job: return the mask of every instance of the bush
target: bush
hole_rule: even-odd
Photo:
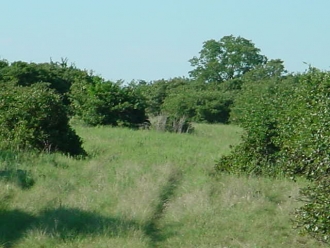
[[[330,177],[328,176],[330,171],[330,118],[329,114],[330,100],[330,73],[321,71],[311,68],[309,72],[301,77],[300,81],[300,85],[295,91],[294,95],[288,99],[286,112],[282,116],[279,127],[282,147],[279,157],[280,164],[284,165],[287,172],[290,176],[302,175],[313,182],[312,186],[306,188],[301,190],[302,200],[305,204],[301,208],[296,211],[295,220],[297,225],[303,232],[308,233],[317,239],[321,240],[328,243],[330,235]]]
[[[242,137],[242,143],[234,148],[231,155],[221,158],[217,163],[216,167],[219,171],[238,172],[258,174],[264,174],[273,175],[277,173],[281,173],[281,169],[276,164],[277,155],[280,150],[278,139],[278,117],[282,110],[285,103],[285,96],[290,94],[293,90],[295,84],[293,78],[289,78],[285,80],[269,80],[262,82],[250,82],[244,84],[241,91],[236,98],[232,107],[230,120],[233,123],[239,124],[245,131]]]
[[[62,60],[62,62],[38,63],[30,63],[19,61],[14,62],[10,64],[5,61],[0,61],[0,82],[6,84],[10,82],[18,86],[29,86],[36,83],[41,82],[45,82],[49,83],[49,87],[53,89],[62,96],[62,99],[65,105],[69,105],[70,103],[67,97],[71,85],[75,80],[83,78],[88,80],[91,76],[85,71],[81,70],[77,68],[73,65],[67,66],[67,60]]]
[[[303,198],[299,199],[305,203],[302,207],[296,210],[295,215],[295,220],[296,226],[300,229],[303,234],[309,234],[316,239],[324,242],[329,243],[330,239],[330,178],[328,175],[321,180],[311,186],[302,189],[300,193]]]
[[[322,72],[312,68],[309,72],[301,76],[299,82],[299,87],[296,87],[294,93],[286,99],[286,107],[279,119],[278,129],[279,131],[279,138],[277,142],[281,147],[281,151],[279,154],[279,161],[285,168],[288,174],[293,176],[298,175],[302,175],[308,179],[313,180],[317,180],[330,172],[330,142],[329,138],[330,134],[330,117],[329,113],[330,101],[330,73]]]
[[[146,105],[143,97],[131,87],[124,87],[119,84],[121,83],[114,83],[109,81],[105,81],[101,78],[97,77],[93,77],[93,81],[89,82],[85,80],[75,82],[71,88],[70,98],[72,102],[73,113],[80,118],[86,123],[93,126],[98,125],[110,125],[114,126],[137,127],[145,122],[147,118],[145,112]]]
[[[242,94],[235,100],[235,106],[232,111],[232,118],[243,127],[246,131],[241,144],[234,149],[230,155],[221,158],[216,165],[218,171],[225,171],[233,173],[249,173],[275,176],[282,174],[293,178],[300,176],[312,181],[313,185],[302,190],[301,194],[305,205],[296,211],[296,222],[304,231],[321,240],[328,242],[330,233],[330,217],[329,213],[330,193],[330,180],[328,175],[330,171],[330,117],[329,113],[330,101],[330,73],[311,68],[306,74],[289,77],[285,80],[265,83],[264,86],[250,84],[243,86]]]
[[[233,94],[230,92],[225,92],[217,90],[213,91],[209,90],[196,91],[191,89],[184,92],[179,92],[171,94],[165,99],[162,108],[162,112],[172,116],[185,116],[188,120],[196,122],[219,123],[227,123],[229,118],[230,108],[233,101]]]
[[[161,79],[163,80],[157,80],[149,83],[142,81],[135,85],[135,86],[140,92],[146,100],[146,111],[148,115],[155,116],[160,115],[162,111],[162,106],[166,98],[172,93],[185,91],[194,84],[189,79],[185,78],[177,77],[179,78],[174,78],[167,80]]]
[[[63,104],[61,97],[56,93],[46,84],[41,83],[37,83],[30,86],[24,87],[7,84],[0,93],[0,149],[19,151],[24,150],[35,150],[52,152],[57,151],[72,155],[81,155],[86,153],[82,147],[82,142],[75,132],[68,124],[69,120],[67,114],[66,108]]]
[[[180,117],[185,116],[190,121],[196,122],[219,123],[227,123],[229,118],[230,108],[237,91],[239,90],[241,82],[239,79],[230,80],[220,84],[199,82],[184,78],[175,78],[167,80],[160,80],[149,83],[142,81],[134,85],[141,93],[145,97],[147,105],[146,110],[150,116],[157,116],[165,113],[166,115]]]

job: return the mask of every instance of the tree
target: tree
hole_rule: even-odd
[[[248,72],[241,78],[244,83],[254,82],[258,82],[262,83],[267,80],[272,79],[272,80],[277,79],[279,80],[284,77],[287,76],[287,72],[288,73],[283,64],[283,61],[279,59],[273,59],[275,60],[270,60],[266,63],[257,66],[252,70]]]
[[[267,59],[265,56],[260,54],[260,49],[256,48],[254,44],[251,41],[241,37],[235,37],[231,35],[229,36],[224,36],[220,41],[212,40],[205,41],[202,49],[199,54],[199,57],[194,57],[189,61],[195,69],[189,72],[190,76],[194,79],[202,81],[207,83],[214,82],[220,83],[232,79],[240,77],[247,72],[255,68],[259,65],[266,63]]]

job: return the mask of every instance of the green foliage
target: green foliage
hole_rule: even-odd
[[[312,185],[301,190],[302,201],[306,204],[295,211],[295,222],[297,226],[303,233],[307,233],[319,240],[324,242],[329,243],[330,239],[330,180],[329,176],[326,176],[320,180]]]
[[[279,123],[278,127],[280,136],[278,142],[282,147],[280,155],[280,162],[286,165],[287,172],[293,175],[301,174],[311,180],[317,180],[330,172],[330,156],[329,152],[330,148],[330,118],[329,114],[330,98],[330,72],[321,72],[315,69],[311,69],[310,72],[301,76],[299,82],[299,87],[297,87],[292,95],[286,98],[286,107],[279,119]]]
[[[231,155],[221,158],[217,164],[217,169],[221,171],[240,172],[257,174],[264,173],[268,173],[272,174],[280,170],[274,165],[279,148],[274,139],[278,136],[277,127],[277,116],[281,108],[282,101],[275,96],[287,86],[290,92],[289,82],[272,80],[267,82],[259,83],[252,82],[244,84],[241,92],[237,97],[231,113],[231,121],[240,125],[245,131],[242,137],[243,142],[239,146],[235,147]]]
[[[330,143],[329,139],[330,133],[330,118],[329,114],[330,98],[330,72],[321,72],[311,67],[310,72],[301,77],[300,84],[291,98],[288,98],[287,107],[279,125],[282,147],[279,160],[283,164],[290,175],[300,174],[313,181],[313,185],[302,190],[303,201],[307,203],[296,212],[296,224],[306,232],[318,239],[328,243],[330,235],[330,217],[329,213],[330,193],[330,181],[328,175],[330,171]]]
[[[193,81],[183,78],[176,78],[168,80],[159,80],[149,84],[145,83],[139,84],[136,86],[143,95],[145,96],[147,104],[147,113],[151,116],[156,116],[164,114],[176,118],[184,117],[191,121],[197,122],[220,123],[227,123],[229,118],[230,107],[241,83],[239,80],[232,80],[225,82],[220,85],[210,83],[209,84]]]
[[[225,36],[220,41],[210,40],[205,42],[199,56],[190,60],[191,65],[196,68],[189,73],[192,79],[176,78],[168,80],[159,80],[151,83],[141,82],[140,87],[147,100],[147,113],[154,116],[164,114],[176,117],[185,117],[194,122],[223,123],[228,122],[232,104],[237,93],[241,88],[243,81],[247,81],[261,78],[270,77],[281,74],[284,68],[281,60],[272,60],[266,64],[267,58],[259,53],[260,51],[252,42],[241,37]],[[240,79],[250,72],[254,72],[244,79]]]
[[[60,62],[40,63],[30,63],[19,61],[14,62],[10,64],[5,61],[0,61],[0,82],[5,83],[3,84],[13,83],[18,86],[29,86],[36,83],[41,82],[49,83],[49,87],[55,90],[55,91],[63,96],[62,98],[63,102],[67,105],[69,104],[67,97],[69,91],[72,83],[76,80],[81,79],[88,79],[89,75],[86,71],[80,70],[73,65],[68,66],[67,60],[63,60]]]
[[[195,87],[195,84],[190,80],[186,78],[182,78],[178,77],[179,78],[175,78],[167,80],[163,79],[154,81],[149,83],[142,81],[137,84],[133,85],[143,96],[146,100],[147,105],[146,110],[147,114],[151,116],[156,116],[162,113],[162,106],[165,100],[169,95],[174,93],[183,92],[188,89]]]
[[[1,61],[0,59],[0,70],[8,66],[9,66],[9,62],[6,60],[2,59]]]
[[[20,151],[21,150],[57,151],[73,155],[79,155],[85,153],[82,147],[82,142],[73,129],[69,126],[67,112],[60,96],[50,89],[47,84],[35,83],[30,86],[24,87],[7,84],[0,93],[0,149]]]
[[[266,62],[266,57],[260,54],[260,49],[256,48],[252,42],[244,38],[231,36],[225,36],[218,41],[214,40],[209,40],[203,43],[203,47],[199,54],[199,57],[195,57],[190,60],[191,65],[196,68],[189,72],[191,77],[199,81],[208,83],[212,82],[216,82],[220,83],[231,79],[238,78],[245,74],[245,73]]]
[[[135,127],[146,121],[145,107],[145,101],[141,94],[132,87],[128,86],[124,87],[120,83],[114,83],[110,81],[104,81],[101,77],[92,76],[92,82],[85,80],[76,81],[71,87],[70,98],[72,102],[72,108],[75,115],[79,117],[85,122],[90,125],[105,125],[122,126]]]
[[[259,171],[266,167],[272,167],[272,174],[274,169],[291,176],[302,175],[311,180],[317,180],[329,171],[328,162],[330,158],[328,154],[330,143],[326,137],[330,137],[329,126],[328,109],[330,105],[329,94],[330,77],[328,73],[311,69],[307,74],[283,77],[273,77],[267,80],[244,82],[241,93],[236,97],[234,106],[231,113],[231,121],[242,126],[246,132],[243,139],[243,143],[236,149],[234,157],[243,161],[239,162],[232,161],[232,163],[241,164],[242,168],[251,167],[249,171]]]
[[[257,83],[243,83],[242,93],[235,99],[235,105],[232,111],[232,119],[244,128],[243,142],[233,150],[229,156],[223,157],[217,162],[217,170],[238,173],[265,174],[271,176],[277,176],[283,174],[292,178],[301,176],[313,181],[313,186],[302,190],[302,195],[307,203],[296,212],[296,224],[313,236],[324,241],[329,241],[330,230],[329,203],[330,199],[329,186],[330,157],[329,153],[330,147],[330,117],[328,113],[330,104],[330,73],[311,69],[303,75],[289,76],[285,79],[277,78],[270,80],[264,80],[263,84]]]
[[[185,116],[190,120],[196,122],[219,123],[227,123],[229,118],[230,106],[233,100],[232,95],[228,92],[205,90],[201,91],[187,90],[187,91],[170,94],[164,101],[162,108],[162,112],[175,116]]]
[[[241,79],[241,87],[234,99],[234,104],[231,108],[230,121],[239,125],[244,128],[243,142],[235,149],[231,155],[221,158],[217,164],[217,169],[223,171],[240,172],[258,174],[262,173],[271,174],[279,174],[283,173],[282,169],[276,164],[281,145],[278,138],[279,134],[278,128],[279,118],[287,103],[287,98],[291,96],[297,84],[298,76],[285,76],[286,71],[284,69],[283,62],[279,60],[270,60],[267,64],[261,65],[245,74]]]

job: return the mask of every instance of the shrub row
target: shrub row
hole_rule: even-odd
[[[26,150],[33,150],[53,152],[57,151],[72,155],[85,154],[81,140],[69,125],[69,119],[74,116],[79,118],[89,125],[104,125],[121,126],[137,128],[148,122],[146,112],[148,101],[142,93],[142,88],[133,84],[125,85],[120,81],[116,82],[107,81],[100,77],[79,69],[72,65],[68,66],[67,61],[63,60],[59,63],[50,62],[41,64],[21,62],[8,63],[4,60],[0,60],[0,84],[2,88],[0,95],[0,149],[17,151]],[[184,132],[189,129],[190,123],[180,120],[181,116],[172,115],[167,118],[166,131],[175,132]]]

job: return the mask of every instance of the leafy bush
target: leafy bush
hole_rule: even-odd
[[[162,106],[165,100],[170,94],[185,91],[190,88],[194,87],[194,83],[190,80],[185,78],[177,77],[179,78],[173,78],[168,80],[162,79],[163,80],[158,80],[148,83],[144,81],[140,81],[139,83],[134,85],[137,90],[141,93],[146,100],[146,111],[149,116],[156,116],[162,113]]]
[[[145,98],[147,106],[146,110],[149,116],[157,116],[165,113],[166,115],[178,117],[185,116],[188,120],[196,122],[221,123],[227,123],[229,118],[230,110],[233,100],[239,88],[241,83],[239,79],[234,79],[220,84],[214,83],[207,83],[194,81],[184,78],[175,78],[167,80],[159,80],[149,83],[142,81],[134,85]]]
[[[59,62],[41,63],[30,63],[19,61],[14,62],[10,64],[5,61],[0,61],[0,82],[6,84],[10,82],[18,86],[29,86],[36,83],[40,82],[44,82],[49,83],[49,87],[53,89],[62,96],[63,103],[69,106],[70,102],[68,100],[67,95],[73,82],[78,79],[89,79],[90,75],[85,71],[78,69],[73,65],[68,66],[67,61],[62,59],[60,63]]]
[[[68,124],[69,120],[67,114],[66,108],[63,104],[61,97],[49,88],[48,84],[37,83],[27,87],[15,86],[8,83],[0,93],[0,149],[19,151],[24,150],[57,151],[72,155],[81,155],[86,153],[82,147],[82,141]]]
[[[177,116],[186,116],[190,120],[196,122],[219,123],[227,123],[229,118],[230,108],[233,101],[233,95],[229,92],[224,92],[217,90],[213,91],[209,90],[197,91],[191,89],[183,92],[179,92],[171,94],[165,99],[162,108],[162,112],[170,115]]]
[[[295,91],[294,95],[288,99],[286,112],[284,112],[279,125],[282,148],[279,156],[280,163],[284,164],[287,173],[293,176],[298,175],[302,175],[313,182],[312,186],[302,189],[301,194],[303,198],[304,206],[296,211],[296,223],[303,231],[308,233],[314,237],[325,242],[329,242],[330,232],[330,177],[328,176],[330,171],[330,118],[329,114],[330,100],[330,72],[321,72],[315,69],[311,68],[309,73],[302,76],[300,81],[300,85]]]
[[[304,206],[296,210],[295,215],[295,219],[296,227],[300,228],[302,233],[306,233],[319,240],[328,243],[330,240],[330,177],[326,176],[311,186],[302,189],[300,193],[302,197],[300,200],[304,202]]]
[[[71,88],[70,98],[72,102],[72,107],[74,114],[80,118],[86,123],[90,125],[108,125],[119,126],[136,127],[145,122],[147,118],[145,112],[145,99],[133,88],[128,86],[124,87],[119,83],[115,83],[108,81],[104,81],[102,78],[94,76],[92,83],[85,80],[81,80],[74,83]]]
[[[278,130],[279,128],[279,138],[277,143],[281,145],[281,151],[279,155],[279,162],[283,164],[287,172],[293,176],[298,174],[302,175],[311,180],[317,180],[330,172],[330,156],[329,152],[330,148],[330,118],[329,114],[330,100],[330,73],[325,72],[321,72],[315,69],[311,69],[309,73],[301,76],[299,82],[299,87],[296,87],[294,93],[286,98],[286,107],[279,119]]]
[[[191,120],[196,114],[196,105],[198,100],[196,99],[192,93],[193,92],[177,92],[179,93],[174,93],[170,95],[166,98],[165,97],[164,102],[161,108],[163,113],[165,113],[168,115],[179,117],[181,116],[185,116]]]
[[[238,124],[246,130],[243,135],[241,144],[234,148],[231,155],[221,158],[217,164],[217,169],[220,171],[238,172],[258,174],[263,173],[272,174],[281,170],[275,165],[277,153],[281,150],[276,141],[278,134],[277,126],[278,124],[278,116],[282,108],[283,101],[282,97],[292,90],[292,82],[287,80],[282,81],[276,80],[268,80],[270,81],[245,83],[235,100],[234,105],[231,110],[231,122]]]
[[[330,117],[329,113],[330,101],[330,72],[321,72],[312,67],[308,72],[302,75],[291,76],[284,80],[265,81],[264,85],[256,84],[245,84],[241,94],[236,98],[235,105],[232,111],[232,119],[241,125],[245,130],[242,143],[234,149],[230,155],[221,158],[218,162],[216,167],[220,171],[239,173],[265,174],[271,176],[282,174],[292,177],[302,176],[312,181],[313,185],[301,191],[305,202],[304,206],[296,211],[296,222],[304,231],[321,240],[328,242],[330,233],[330,217],[329,213],[330,193],[329,179],[328,175],[330,171]]]

